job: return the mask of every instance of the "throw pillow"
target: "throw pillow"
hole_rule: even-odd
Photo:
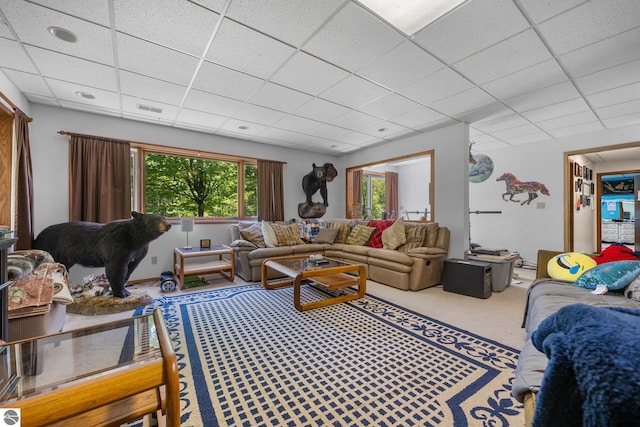
[[[266,247],[262,232],[262,228],[260,223],[256,222],[248,227],[240,230],[240,234],[243,239],[248,241],[252,243],[258,247],[262,248]]]
[[[386,249],[396,249],[400,246],[406,243],[406,233],[403,218],[400,218],[395,221],[393,225],[382,232],[382,236],[383,247]]]
[[[272,227],[272,224],[266,221],[262,221],[261,226],[262,234],[265,242],[265,246],[269,248],[277,247],[278,243],[276,235]]]
[[[575,282],[583,273],[597,265],[596,261],[591,257],[585,254],[573,252],[558,254],[547,262],[547,272],[549,276],[554,279],[571,282]]]
[[[335,228],[324,228],[320,230],[315,238],[313,243],[321,244],[325,243],[330,244],[334,243],[338,235],[339,229]]]
[[[394,220],[372,220],[368,222],[368,226],[376,228],[371,238],[368,243],[368,246],[375,248],[383,248],[382,235],[383,231],[390,227],[394,224]]]
[[[329,228],[337,228],[339,231],[335,241],[335,243],[345,243],[348,236],[350,232],[350,227],[348,223],[347,223],[330,222],[327,226]]]
[[[376,228],[371,227],[361,224],[357,224],[351,231],[345,242],[346,244],[363,246],[367,244],[372,235]]]
[[[277,242],[276,246],[287,246],[302,245],[305,243],[301,239],[299,235],[299,231],[297,225],[293,223],[285,225],[272,223],[270,225],[276,237]]]
[[[299,234],[302,240],[310,242],[314,241],[319,231],[327,226],[326,220],[322,219],[301,219],[296,221],[297,226],[299,230]]]
[[[427,228],[425,224],[421,224],[411,227],[405,227],[405,231],[406,243],[398,247],[397,250],[401,252],[407,252],[411,250],[422,246],[426,236]]]
[[[573,285],[595,290],[598,285],[605,285],[608,290],[619,290],[624,288],[629,285],[632,281],[640,275],[640,261],[615,261],[601,264],[600,264],[584,272],[574,283]]]

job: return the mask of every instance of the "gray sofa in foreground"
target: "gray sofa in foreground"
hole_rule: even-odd
[[[447,256],[450,237],[450,230],[435,223],[405,222],[405,228],[423,226],[427,229],[421,246],[403,252],[396,250],[342,243],[320,244],[312,243],[275,247],[258,247],[253,243],[243,239],[240,233],[240,224],[232,224],[231,229],[231,246],[235,252],[236,274],[248,282],[261,282],[261,265],[265,259],[277,256],[323,254],[324,256],[349,262],[358,262],[367,266],[368,279],[403,290],[418,291],[441,283],[443,263]],[[358,220],[339,219],[333,220],[354,225],[358,223],[366,224],[368,221]],[[270,278],[275,278],[277,273],[270,271],[275,276]]]

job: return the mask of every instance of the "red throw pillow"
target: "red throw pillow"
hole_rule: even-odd
[[[630,260],[634,260],[636,261],[640,260],[637,252],[633,252],[632,249],[622,245],[614,244],[602,250],[600,254],[593,257],[597,264],[601,264],[614,261]]]
[[[369,241],[368,246],[374,248],[383,248],[382,236],[382,232],[387,228],[394,224],[395,220],[371,220],[368,224],[369,227],[374,227],[375,229],[373,235]]]

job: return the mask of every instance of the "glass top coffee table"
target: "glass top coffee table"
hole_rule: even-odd
[[[359,264],[351,264],[329,258],[323,258],[323,263],[312,262],[308,255],[295,255],[290,256],[267,258],[262,264],[261,276],[263,288],[271,290],[289,286],[294,287],[294,306],[299,311],[303,311],[323,307],[364,297],[366,292],[366,266]],[[317,284],[331,291],[353,286],[357,286],[357,292],[328,298],[324,300],[302,303],[301,298],[301,285],[306,283]],[[284,280],[280,279],[269,281],[268,274],[271,269],[283,274],[289,278]]]

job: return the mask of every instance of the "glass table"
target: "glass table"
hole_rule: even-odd
[[[180,413],[178,373],[176,358],[161,311],[157,308],[153,314],[145,315],[33,339],[13,342],[0,346],[0,408],[20,409],[21,427],[55,424],[95,426],[120,424],[154,412],[170,426],[179,426]]]

